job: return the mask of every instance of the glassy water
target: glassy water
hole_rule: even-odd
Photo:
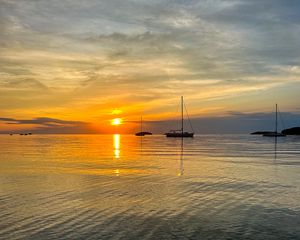
[[[139,137],[126,135],[49,135],[15,136],[0,135],[0,239],[193,239],[300,239],[300,137],[278,138],[277,153],[274,152],[274,139],[248,135],[200,135],[192,139],[174,139],[158,136]]]

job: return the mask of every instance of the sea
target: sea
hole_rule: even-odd
[[[141,137],[130,135],[73,135],[0,135],[0,239],[8,240],[21,239],[85,239],[123,239],[127,240],[144,239],[245,239],[261,240],[275,239],[300,239],[300,136],[290,136],[276,139],[253,135],[197,135],[193,138],[179,139],[156,135]]]

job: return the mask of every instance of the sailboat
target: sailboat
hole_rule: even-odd
[[[153,133],[149,132],[143,131],[143,127],[142,123],[143,123],[142,117],[141,115],[140,128],[141,126],[141,131],[134,134],[137,136],[153,135],[151,134]]]
[[[183,112],[184,103],[183,100],[183,96],[181,96],[181,129],[179,130],[171,130],[167,133],[165,133],[166,137],[182,137],[180,138],[187,137],[192,137],[194,136],[194,132],[185,132],[184,130],[183,121],[184,123]]]
[[[278,116],[277,118],[278,112],[278,108],[276,103],[276,111],[275,126],[275,132],[270,132],[262,135],[265,137],[284,137],[287,135],[280,133],[278,133],[277,130],[278,126],[277,128],[278,122]]]

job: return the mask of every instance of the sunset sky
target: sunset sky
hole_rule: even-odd
[[[165,132],[177,124],[174,119],[178,118],[180,96],[184,95],[190,116],[197,132],[239,132],[263,129],[272,126],[275,103],[278,103],[287,127],[300,124],[300,0],[201,0],[23,0],[0,0],[0,132],[31,130],[38,132],[65,133],[131,133],[139,129],[139,118],[143,115],[146,127],[155,132]],[[112,125],[113,121],[121,121],[119,125]]]

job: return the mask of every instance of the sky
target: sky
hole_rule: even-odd
[[[27,131],[42,133],[131,133],[139,130],[139,118],[143,115],[145,128],[158,133],[164,132],[177,126],[178,120],[180,95],[184,97],[195,131],[199,133],[238,133],[259,130],[273,130],[275,105],[277,102],[285,123],[282,127],[292,127],[300,124],[300,1],[292,0],[118,0],[0,0],[0,133]],[[116,118],[121,119],[122,125],[111,125],[111,121]]]

